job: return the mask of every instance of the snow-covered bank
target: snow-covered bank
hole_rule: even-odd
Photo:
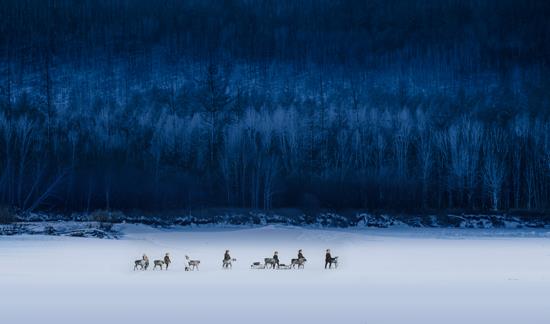
[[[547,323],[550,316],[550,240],[544,230],[538,231],[538,237],[518,237],[510,233],[493,238],[487,229],[481,238],[475,235],[476,230],[403,229],[328,230],[273,226],[250,228],[196,228],[186,227],[158,228],[142,225],[119,224],[114,226],[123,234],[119,240],[35,235],[0,236],[0,305],[3,322],[10,323],[144,323],[183,322],[206,323],[359,323],[484,324]],[[302,248],[308,260],[304,270],[250,270],[250,263],[272,255],[274,250],[279,251],[281,262],[287,263]],[[132,261],[146,252],[152,260],[159,258],[166,252],[171,252],[173,263],[168,271],[133,271]],[[323,258],[326,247],[341,258],[341,266],[336,270],[323,270]],[[220,269],[224,249],[230,249],[237,261],[229,272]],[[184,254],[202,261],[200,271],[184,272]]]
[[[60,221],[53,222],[51,221],[44,221],[42,222],[22,222],[6,225],[0,225],[0,236],[27,235],[40,235],[59,236],[82,237],[87,237],[111,239],[116,239],[121,235],[117,230],[113,228],[113,224],[109,223],[90,222]]]
[[[275,226],[292,227],[298,227],[306,229],[343,230],[350,232],[360,232],[366,234],[398,236],[461,237],[482,237],[486,236],[493,237],[499,236],[504,237],[550,237],[550,226],[545,225],[539,226],[517,220],[513,221],[509,220],[505,223],[502,219],[492,216],[504,225],[496,226],[490,221],[481,217],[455,216],[460,219],[460,226],[451,227],[442,225],[419,223],[407,223],[383,216],[377,219],[377,223],[369,223],[373,219],[365,216],[363,220],[352,226],[333,226],[317,223],[300,225],[284,222]],[[230,229],[248,229],[269,226],[270,222],[263,222],[259,224],[252,223],[232,224],[228,223],[192,222],[179,225],[164,221],[153,221],[151,225],[147,225],[135,220],[135,223],[127,223],[123,218],[120,223],[89,221],[80,220],[76,221],[47,221],[19,222],[7,225],[0,225],[0,236],[27,235],[39,235],[62,236],[89,238],[118,239],[123,235],[127,224],[143,225],[156,227],[160,229],[188,231]]]
[[[407,215],[375,214],[358,211],[305,213],[297,209],[283,209],[266,212],[262,211],[243,209],[205,209],[186,212],[176,212],[160,214],[127,213],[107,211],[97,211],[90,213],[65,215],[41,213],[34,213],[13,216],[17,223],[13,225],[0,225],[0,235],[29,234],[72,235],[67,229],[66,224],[71,224],[73,231],[79,230],[76,236],[86,236],[111,238],[117,237],[117,233],[112,231],[111,224],[127,223],[142,224],[164,227],[175,226],[206,227],[255,227],[269,225],[282,225],[315,228],[449,228],[476,229],[544,229],[550,228],[550,216],[545,214],[520,215],[508,214],[483,215],[473,214]]]

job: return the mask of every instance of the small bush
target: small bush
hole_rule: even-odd
[[[4,206],[0,207],[0,224],[11,224],[15,222],[16,222],[17,218],[15,213],[12,208],[11,208]]]
[[[101,223],[111,223],[120,222],[120,221],[124,220],[124,214],[118,211],[98,210],[96,210],[90,214],[90,220],[93,221]]]
[[[112,231],[113,225],[114,224],[109,222],[109,223],[104,222],[99,224],[99,229],[103,231],[108,232]]]
[[[44,234],[47,235],[57,235],[57,233],[54,227],[52,226],[46,226],[44,230]]]

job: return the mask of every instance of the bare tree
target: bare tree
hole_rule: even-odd
[[[418,131],[417,150],[417,155],[419,171],[419,177],[421,181],[422,189],[421,196],[423,208],[427,208],[428,190],[430,178],[430,174],[433,163],[433,158],[431,134],[431,128],[424,113],[421,111],[417,111],[417,127]]]
[[[506,138],[505,134],[500,129],[493,127],[487,131],[487,135],[484,142],[484,163],[483,176],[490,198],[492,209],[496,211],[499,209],[502,190],[504,181],[507,174],[506,161],[508,151],[505,144]]]
[[[520,204],[522,184],[522,180],[524,177],[524,172],[523,167],[525,164],[525,158],[527,139],[529,135],[529,120],[528,116],[524,115],[515,120],[511,131],[514,137],[513,146],[511,153],[512,165],[511,170],[513,190],[513,199],[515,208],[519,208]]]
[[[207,123],[209,130],[209,142],[210,163],[213,164],[216,150],[217,140],[217,134],[219,127],[219,116],[230,103],[232,101],[228,91],[228,78],[220,72],[217,66],[212,63],[210,63],[207,68],[205,78],[199,81],[200,90],[198,99],[205,112]]]
[[[396,165],[397,175],[400,179],[405,179],[407,176],[408,149],[410,144],[412,128],[412,119],[408,110],[404,108],[396,117],[396,131],[394,135],[394,156],[396,161]]]

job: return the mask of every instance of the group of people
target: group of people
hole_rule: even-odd
[[[330,268],[328,269],[332,268],[333,264],[337,263],[337,257],[335,258],[332,257],[330,249],[326,249],[325,260],[325,269]],[[279,258],[278,253],[279,252],[275,251],[273,257],[274,262],[277,266],[278,268],[279,264]],[[298,252],[297,256],[297,260],[305,260],[304,254],[303,253],[301,248]]]
[[[325,256],[325,269],[329,268],[330,269],[335,262],[336,258],[332,257],[330,249],[327,249]],[[222,267],[227,268],[232,265],[231,264],[232,259],[229,250],[226,250],[224,254]],[[167,270],[172,261],[171,261],[169,253],[166,253],[162,261],[164,262],[165,269]],[[142,259],[144,266],[145,271],[149,266],[149,259],[147,255],[143,253]],[[273,257],[274,263],[279,267],[279,258],[278,251],[275,251]],[[305,257],[303,253],[302,249],[299,249],[297,255],[297,260],[305,260]],[[158,260],[154,261],[158,263]]]
[[[164,265],[166,270],[167,270],[171,262],[171,260],[169,254],[170,253],[166,253],[163,259]],[[147,269],[149,266],[149,257],[145,254],[143,254],[142,259],[144,265],[143,266],[144,270],[148,270]]]
[[[275,251],[272,259],[274,260],[274,265],[276,265],[278,267],[280,263],[279,260],[278,251]],[[305,258],[303,254],[302,249],[300,249],[298,250],[297,259],[300,260],[305,260]]]

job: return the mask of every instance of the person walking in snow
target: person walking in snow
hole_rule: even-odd
[[[226,250],[224,254],[223,263],[223,267],[227,268],[229,267],[231,263],[231,259],[230,252],[229,250]]]
[[[273,258],[274,262],[274,264],[278,265],[277,266],[278,269],[279,265],[279,261],[278,252],[276,251],[275,250]],[[272,267],[275,268],[275,266]]]
[[[169,255],[169,253],[166,253],[164,257],[164,261],[166,269],[166,270],[168,269],[169,265],[171,262]]]
[[[326,270],[328,264],[330,270],[330,267],[331,269],[333,259],[332,258],[331,254],[330,249],[328,249],[326,250],[325,261],[325,268]]]
[[[149,265],[149,259],[147,255],[145,254],[144,253],[142,259],[144,262],[144,268],[146,271]]]
[[[297,255],[298,260],[305,259],[305,258],[302,252],[302,250],[301,248],[298,252],[298,257]]]

